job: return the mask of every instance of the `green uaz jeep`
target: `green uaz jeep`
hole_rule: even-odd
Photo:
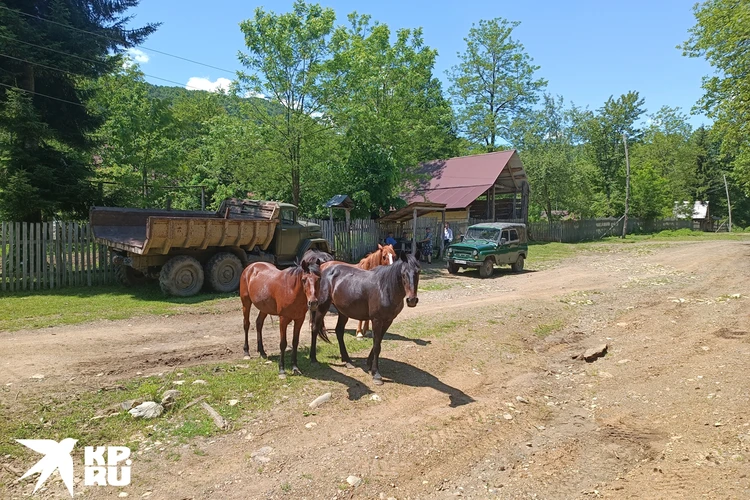
[[[491,277],[495,265],[511,265],[513,271],[518,272],[522,271],[528,250],[526,225],[514,223],[483,223],[469,227],[466,234],[461,242],[452,244],[448,248],[446,253],[448,270],[452,274],[456,274],[461,268],[478,267],[482,278]]]

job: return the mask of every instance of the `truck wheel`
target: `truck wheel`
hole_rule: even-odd
[[[238,290],[243,267],[239,258],[233,254],[228,252],[222,252],[215,255],[209,260],[205,266],[205,276],[208,283],[213,290],[221,293],[232,292]]]
[[[139,286],[145,284],[147,281],[147,277],[139,271],[129,266],[123,265],[115,265],[115,278],[120,284],[127,287],[134,286]]]
[[[523,271],[524,267],[524,262],[525,260],[523,255],[519,255],[519,256],[516,262],[511,265],[512,270],[515,272],[519,272]]]
[[[203,286],[204,278],[204,273],[201,265],[195,258],[188,256],[182,255],[171,258],[162,268],[159,279],[161,290],[166,294],[181,297],[187,297],[197,294]]]
[[[488,278],[492,276],[494,268],[494,263],[491,257],[487,257],[479,268],[479,273],[481,278]]]
[[[448,270],[450,274],[458,274],[460,267],[454,262],[448,262]]]

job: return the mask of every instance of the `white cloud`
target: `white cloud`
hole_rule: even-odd
[[[191,77],[186,84],[186,88],[190,90],[203,90],[213,92],[221,90],[228,92],[232,83],[232,81],[226,78],[218,78],[215,82],[207,78],[197,77]]]
[[[263,94],[258,92],[252,91],[249,91],[245,92],[244,97],[248,98],[250,97],[254,97],[264,99],[267,97]]]
[[[134,48],[130,48],[127,52],[128,57],[134,61],[141,64],[148,63],[150,59],[148,55],[140,49]]]

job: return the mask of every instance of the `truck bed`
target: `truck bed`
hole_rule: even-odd
[[[270,245],[278,219],[279,208],[277,203],[230,199],[224,202],[217,212],[142,209],[111,207],[92,207],[90,214],[92,231],[97,241],[110,247],[140,255],[153,254],[166,254],[173,249],[205,249],[209,247],[231,246],[251,250],[256,246],[264,250]]]

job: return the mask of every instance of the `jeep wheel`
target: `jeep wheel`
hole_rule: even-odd
[[[209,260],[205,266],[205,278],[212,290],[222,293],[233,292],[238,290],[243,267],[239,258],[233,254],[228,252],[222,252],[215,255]]]
[[[171,258],[162,268],[159,279],[161,290],[166,294],[181,297],[187,297],[197,294],[203,286],[204,278],[204,272],[200,263],[195,258],[188,256],[182,255]]]
[[[523,255],[519,255],[519,256],[515,263],[511,264],[512,271],[517,272],[522,272],[524,268],[524,264],[525,260]]]
[[[451,262],[449,261],[447,266],[450,274],[458,274],[460,267],[455,262]]]
[[[127,287],[144,285],[148,278],[141,272],[129,266],[119,264],[121,265],[116,265],[114,270],[116,281]]]
[[[479,268],[479,273],[481,278],[488,278],[492,276],[494,268],[494,263],[491,257],[487,257]]]

